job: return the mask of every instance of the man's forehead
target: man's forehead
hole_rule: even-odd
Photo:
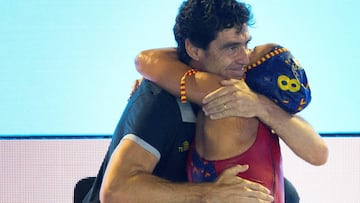
[[[247,42],[251,37],[249,31],[248,32],[248,27],[245,23],[242,27],[238,27],[237,33],[241,39]]]
[[[219,32],[216,39],[214,40],[219,40],[221,41],[226,40],[224,41],[231,40],[235,40],[242,43],[247,43],[251,38],[251,36],[246,25],[245,25],[241,27],[243,28],[238,27],[234,27],[225,29]]]

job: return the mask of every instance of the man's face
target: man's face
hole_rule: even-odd
[[[224,31],[219,32],[217,38],[211,42],[207,50],[201,50],[202,54],[200,56],[198,61],[201,65],[202,71],[205,71],[217,74],[227,78],[241,79],[244,75],[244,67],[249,64],[249,50],[247,45],[251,38],[246,25],[244,25],[240,32],[236,27],[222,30]]]

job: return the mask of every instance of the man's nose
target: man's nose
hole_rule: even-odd
[[[250,55],[250,50],[247,48],[245,47],[240,49],[235,60],[236,60],[236,63],[243,65],[248,65],[250,61],[249,57]]]

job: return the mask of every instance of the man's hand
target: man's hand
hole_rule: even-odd
[[[207,95],[203,100],[203,110],[208,117],[209,115],[211,119],[218,119],[233,116],[249,118],[257,116],[257,113],[260,109],[259,100],[259,96],[248,87],[244,80],[236,80],[232,79],[230,80],[225,80],[221,81],[222,87]]]
[[[223,172],[217,179],[215,183],[215,187],[214,187],[209,191],[205,201],[214,202],[220,202],[225,203],[229,202],[248,203],[269,203],[273,201],[273,197],[271,195],[269,190],[265,187],[260,184],[246,180],[242,178],[237,176],[237,174],[246,171],[249,167],[246,165],[239,165],[232,167],[225,170]]]
[[[208,117],[209,115],[211,119],[218,119],[233,116],[251,118],[256,117],[276,132],[276,133],[290,148],[296,155],[311,164],[316,165],[322,165],[326,163],[328,158],[328,148],[325,142],[312,126],[299,116],[291,114],[285,111],[264,95],[258,94],[252,91],[243,80],[221,80],[222,87],[207,95],[203,100],[204,105],[203,110]]]

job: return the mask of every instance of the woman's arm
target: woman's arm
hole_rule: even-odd
[[[273,129],[297,155],[313,165],[322,165],[327,161],[328,155],[328,149],[326,144],[312,127],[300,117],[291,115],[283,110],[267,98],[251,91],[247,86],[244,81],[238,81],[238,87],[231,82],[224,86],[220,86],[220,81],[224,79],[213,74],[203,72],[199,72],[192,76],[186,78],[186,94],[189,100],[203,106],[202,99],[208,95],[204,101],[205,107],[205,113],[215,119],[232,116],[247,117],[257,117]],[[179,96],[180,80],[183,75],[190,67],[180,62],[177,57],[175,49],[167,48],[169,49],[154,49],[141,52],[136,59],[136,66],[138,71],[146,78],[154,82],[173,94]]]
[[[300,157],[306,161],[314,165],[322,165],[326,163],[328,158],[328,148],[326,143],[310,124],[300,117],[296,115],[292,115],[286,112],[268,98],[262,95],[257,94],[251,91],[246,85],[244,81],[239,81],[235,82],[229,81],[224,81],[221,85],[225,85],[223,88],[208,95],[204,99],[203,109],[206,115],[208,115],[213,119],[218,119],[231,116],[246,117],[256,117],[273,129],[280,138]],[[225,103],[228,108],[223,108]]]
[[[161,87],[168,91],[172,94],[178,96],[180,95],[180,81],[185,72],[189,70],[191,67],[179,61],[175,48],[164,48],[160,49],[154,49],[142,51],[136,58],[135,62],[137,71],[141,74],[147,79],[157,84]],[[186,95],[189,100],[198,104],[201,105],[202,100],[206,95],[215,90],[221,87],[220,82],[223,78],[214,74],[203,72],[198,72],[194,75],[186,77]]]

